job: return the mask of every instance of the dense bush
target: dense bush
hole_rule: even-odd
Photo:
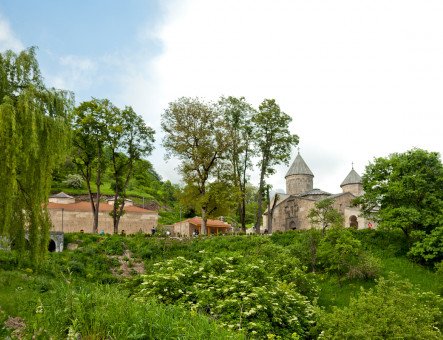
[[[139,299],[154,297],[165,303],[178,303],[195,311],[207,313],[224,325],[233,329],[246,330],[250,335],[264,337],[270,334],[286,337],[296,334],[300,336],[306,336],[315,319],[314,310],[308,298],[299,293],[300,289],[294,282],[295,277],[306,284],[312,283],[300,277],[304,275],[297,267],[291,267],[284,264],[279,268],[273,269],[265,266],[264,260],[246,261],[240,257],[229,257],[225,258],[208,256],[202,263],[181,257],[156,264],[152,273],[144,276],[144,281],[137,295]]]
[[[424,232],[415,232],[415,234],[418,239],[413,245],[410,250],[408,254],[411,258],[416,259],[417,261],[431,265],[439,262],[443,260],[443,226],[440,226],[434,229],[433,229],[431,233],[427,234]]]
[[[408,281],[404,281],[393,275],[387,279],[380,278],[374,288],[367,291],[362,291],[358,299],[351,299],[349,306],[341,309],[335,307],[331,313],[322,313],[320,318],[319,327],[322,331],[320,338],[325,339],[436,339],[442,339],[441,328],[443,324],[443,302],[442,298],[432,293],[421,292],[413,287]]]
[[[319,265],[328,273],[338,275],[339,278],[357,279],[371,279],[377,277],[380,270],[380,265],[378,260],[363,250],[361,242],[353,237],[351,230],[341,228],[333,228],[326,232],[326,236],[321,239],[318,250]]]
[[[66,187],[71,188],[79,189],[83,188],[84,184],[82,176],[77,174],[70,174],[68,175],[67,175],[66,179],[63,183]]]

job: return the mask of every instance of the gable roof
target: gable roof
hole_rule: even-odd
[[[309,175],[313,177],[314,177],[313,173],[312,172],[309,168],[306,163],[301,156],[299,152],[296,157],[288,171],[285,177],[285,178],[292,175]]]
[[[223,221],[219,220],[207,219],[206,224],[207,227],[231,227],[231,225]],[[202,222],[202,218],[197,216],[196,217],[190,218],[182,222],[188,222],[190,222],[189,223],[197,226],[201,226]],[[181,222],[177,222],[177,223],[181,223]]]
[[[362,179],[354,169],[352,169],[347,176],[343,181],[340,186],[341,187],[342,187],[349,184],[360,184],[362,183]]]
[[[63,192],[61,192],[50,196],[50,198],[67,198],[71,199],[75,198]]]
[[[315,188],[311,190],[300,194],[298,195],[302,197],[312,195],[326,195],[330,196],[332,194],[327,192],[326,192],[320,189],[317,189]]]

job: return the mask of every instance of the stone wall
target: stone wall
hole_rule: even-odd
[[[92,233],[93,215],[91,211],[73,211],[57,209],[48,209],[53,226],[53,231],[75,232],[79,232],[82,230],[88,233]],[[151,229],[157,226],[158,214],[154,212],[145,213],[131,212],[127,212],[120,218],[119,228],[119,232],[123,231],[127,234],[137,233],[138,232],[151,233]],[[110,212],[99,212],[99,223],[98,232],[113,233],[113,220],[109,213]]]
[[[307,192],[313,189],[313,176],[307,175],[293,175],[286,177],[286,193],[290,195],[297,195],[302,193]]]
[[[178,222],[174,224],[174,235],[181,236],[191,236],[195,228],[196,227],[192,225],[187,221],[181,221],[183,222]]]
[[[351,193],[355,196],[361,196],[363,193],[363,188],[362,184],[357,184],[357,183],[355,184],[350,184],[342,186],[342,188],[343,192],[347,192]]]
[[[306,198],[292,196],[283,201],[275,207],[273,215],[272,232],[279,231],[285,231],[294,229],[298,230],[311,228],[311,224],[308,217],[310,210],[314,208],[316,200]],[[356,197],[349,193],[345,193],[334,197],[334,202],[333,207],[343,215],[345,220],[345,226],[349,226],[349,222],[350,216],[355,215],[360,226],[367,225],[368,221],[359,216],[359,209],[350,207],[352,200]],[[263,215],[263,227],[269,230],[267,220],[267,215]]]

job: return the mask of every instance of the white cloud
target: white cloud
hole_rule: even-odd
[[[4,51],[10,49],[16,52],[18,52],[24,49],[24,47],[21,41],[16,37],[9,24],[5,19],[0,16],[0,51]]]
[[[49,85],[56,88],[79,91],[90,89],[94,83],[99,81],[97,62],[87,57],[73,55],[55,56],[49,52],[51,59],[53,59],[55,64],[52,69],[46,70],[46,77]]]
[[[167,17],[158,31],[158,37],[163,45],[163,52],[150,67],[150,90],[155,92],[155,112],[152,119],[156,121],[167,103],[181,96],[198,96],[213,100],[221,95],[244,96],[256,106],[263,98],[275,98],[285,112],[293,117],[292,130],[300,136],[302,155],[316,176],[315,186],[330,191],[337,192],[353,161],[358,172],[362,173],[366,164],[375,157],[416,147],[442,152],[441,125],[443,81],[443,3],[439,1],[398,0],[386,2],[381,0],[361,1],[292,1],[222,0],[216,1],[191,0],[167,3]],[[284,187],[285,165],[270,180],[276,189]],[[165,177],[173,177],[170,165]]]

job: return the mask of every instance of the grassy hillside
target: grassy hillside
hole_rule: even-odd
[[[442,327],[442,300],[438,297],[443,291],[443,281],[441,275],[408,260],[402,234],[373,231],[359,231],[340,235],[341,243],[354,242],[350,257],[341,259],[350,263],[344,272],[326,257],[333,254],[334,249],[321,244],[317,247],[319,259],[313,273],[311,252],[316,236],[307,232],[292,232],[263,236],[224,236],[181,240],[134,235],[125,237],[78,234],[66,234],[66,242],[78,246],[75,250],[49,254],[47,263],[39,269],[30,269],[26,262],[13,252],[0,251],[0,285],[7,288],[0,290],[0,322],[9,326],[0,328],[0,337],[20,333],[26,337],[63,338],[80,334],[83,338],[196,339],[263,338],[317,338],[322,331],[326,338],[355,338],[362,326],[350,316],[359,308],[381,309],[388,304],[390,309],[385,311],[386,318],[395,330],[395,336],[408,337],[400,331],[421,332],[429,338],[439,338],[437,329]],[[403,300],[402,295],[409,296],[411,305],[403,305],[397,300],[377,306],[378,301],[384,301],[380,294],[390,288],[390,297]],[[349,327],[336,328],[352,319],[356,333],[343,336]],[[411,312],[424,316],[416,322],[409,320]],[[372,338],[380,335],[386,329],[373,329]],[[380,324],[376,319],[365,322]],[[360,258],[371,259],[364,263]],[[408,320],[408,327],[401,320]],[[328,324],[328,320],[335,320],[333,324]]]

